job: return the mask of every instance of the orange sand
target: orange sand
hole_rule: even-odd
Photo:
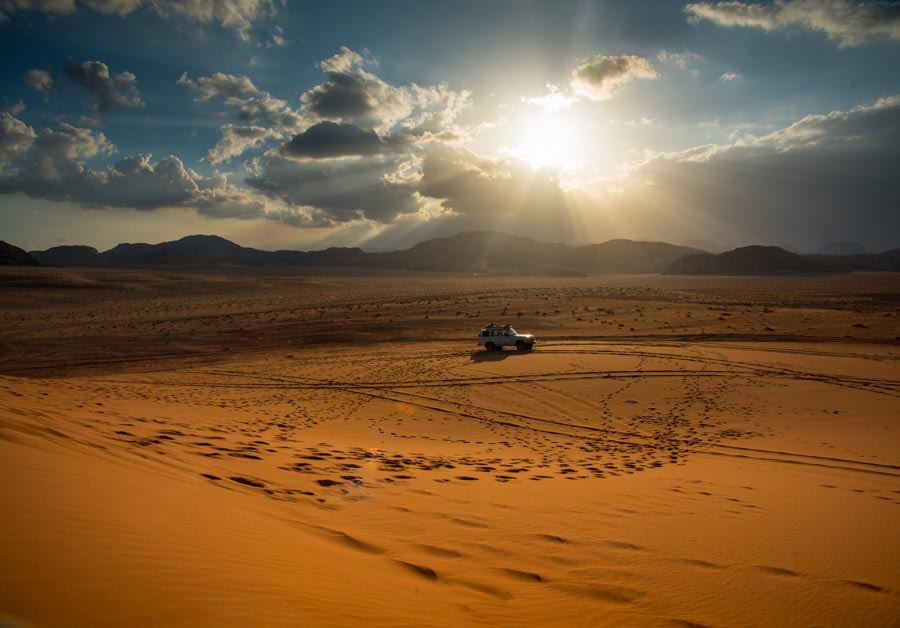
[[[893,277],[752,280],[752,303],[734,279],[686,286],[677,278],[511,278],[488,297],[471,278],[296,278],[276,274],[250,278],[209,275],[37,269],[8,274],[0,301],[9,321],[0,343],[0,617],[22,626],[373,625],[892,626],[900,615],[900,352]],[[501,307],[530,310],[518,326],[542,339],[536,352],[488,354],[473,347],[478,323],[501,320]],[[758,319],[777,329],[778,343],[758,329]],[[701,318],[711,338],[687,328]]]

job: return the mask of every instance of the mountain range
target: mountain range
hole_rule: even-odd
[[[385,252],[366,252],[359,248],[334,247],[317,251],[268,251],[245,247],[215,235],[193,235],[174,241],[156,244],[124,243],[102,252],[87,246],[62,246],[27,252],[4,243],[0,251],[0,263],[63,266],[233,266],[372,268],[392,270],[497,273],[520,272],[557,274],[600,273],[731,274],[821,273],[861,270],[900,271],[900,249],[877,254],[827,255],[799,255],[778,247],[748,246],[717,254],[709,253],[695,248],[664,243],[616,239],[601,244],[571,245],[535,241],[529,238],[491,231],[475,231],[426,241],[404,250]]]

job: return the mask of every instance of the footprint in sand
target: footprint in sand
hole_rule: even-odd
[[[800,575],[800,574],[791,570],[783,568],[770,566],[760,565],[754,565],[755,568],[770,574],[780,576],[792,577],[796,577]]]
[[[402,566],[416,574],[428,580],[437,581],[438,577],[437,573],[432,569],[428,567],[400,560],[394,560],[397,564]]]
[[[266,486],[263,482],[239,476],[230,476],[229,479],[237,483],[256,488],[263,488]]]

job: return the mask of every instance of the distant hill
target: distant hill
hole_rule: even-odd
[[[33,252],[35,257],[54,265],[91,265],[106,264],[118,266],[162,265],[194,266],[199,265],[272,266],[311,267],[319,266],[379,268],[397,270],[467,272],[538,272],[562,275],[576,275],[582,271],[621,273],[641,273],[660,272],[676,258],[699,250],[664,243],[621,240],[578,246],[543,242],[499,232],[482,231],[460,233],[450,237],[433,239],[399,251],[367,253],[358,248],[331,248],[320,251],[265,251],[241,246],[219,236],[197,235],[158,244],[124,243],[100,254],[90,247],[68,246]]]
[[[701,251],[714,253],[722,251],[722,247],[712,240],[704,239],[694,239],[692,240],[685,240],[680,244],[683,246],[697,249]]]
[[[365,259],[365,264],[383,268],[413,270],[472,271],[489,271],[499,269],[532,270],[563,266],[565,254],[572,248],[567,245],[537,242],[529,238],[489,231],[459,233],[451,237],[428,240],[405,250],[382,253],[368,253]]]
[[[779,247],[754,245],[739,248],[719,254],[704,253],[684,256],[673,262],[665,269],[665,274],[701,275],[706,274],[744,274],[807,273],[828,272],[830,269],[824,265],[798,254],[787,251]]]
[[[900,249],[894,249],[877,254],[831,255],[811,255],[807,257],[834,272],[861,271],[879,271],[900,272]]]
[[[614,273],[645,273],[660,272],[670,263],[679,257],[699,250],[664,243],[623,240],[612,240],[605,243],[576,246],[555,243],[539,242],[529,238],[491,231],[462,232],[451,237],[428,240],[403,251],[367,254],[364,261],[368,265],[385,268],[415,270],[472,271],[529,271],[558,272],[564,269]]]
[[[123,243],[103,252],[84,246],[61,246],[28,254],[12,247],[21,254],[17,259],[62,266],[94,266],[102,264],[116,266],[256,266],[364,268],[411,271],[502,273],[518,272],[573,276],[585,273],[752,274],[809,272],[842,272],[852,270],[883,270],[900,271],[900,256],[896,250],[877,255],[802,256],[777,247],[750,246],[716,255],[693,248],[665,243],[616,239],[603,243],[574,246],[545,242],[494,231],[474,231],[426,241],[404,250],[385,252],[365,252],[358,248],[332,248],[316,251],[266,251],[242,246],[216,235],[195,235],[159,244]]]
[[[219,236],[205,235],[193,235],[174,241],[157,244],[121,244],[101,254],[108,264],[125,266],[142,265],[178,265],[182,266],[201,265],[273,266],[308,266],[339,265],[356,256],[365,254],[359,248],[331,248],[321,251],[265,251],[241,246]]]
[[[42,264],[39,261],[22,249],[0,240],[0,265],[9,266],[39,266]]]
[[[868,253],[864,246],[857,242],[849,241],[838,241],[834,242],[829,242],[824,244],[815,251],[815,255],[855,255]]]
[[[43,264],[54,266],[95,266],[104,265],[107,263],[104,257],[93,247],[80,245],[65,245],[53,247],[42,251],[30,251],[29,254]]]
[[[702,253],[697,249],[658,242],[635,241],[619,239],[604,243],[575,247],[571,251],[572,267],[611,273],[653,273],[662,272],[671,263],[682,256]]]

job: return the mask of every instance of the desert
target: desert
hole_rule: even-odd
[[[0,334],[0,500],[0,610],[12,626],[381,625],[892,626],[900,613],[900,507],[900,382],[897,299],[900,275],[886,273],[753,277],[618,275],[566,277],[238,268],[6,268],[0,269],[0,303],[5,323]],[[478,330],[489,322],[507,323],[538,338],[534,351],[485,352],[474,343]]]
[[[0,0],[0,628],[449,628],[900,628],[900,0],[455,0],[448,2],[409,0]]]

